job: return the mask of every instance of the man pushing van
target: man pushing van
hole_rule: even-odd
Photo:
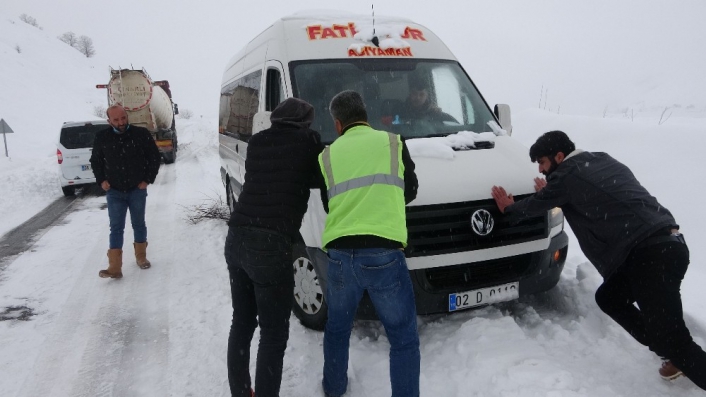
[[[529,154],[532,161],[539,163],[539,170],[548,178],[535,180],[537,193],[517,202],[501,187],[493,186],[492,194],[501,212],[516,218],[545,214],[551,208],[560,207],[576,236],[584,253],[604,278],[604,282],[596,291],[596,301],[599,307],[625,329],[634,338],[664,359],[659,374],[668,381],[683,374],[706,391],[706,354],[693,340],[683,318],[680,286],[689,264],[689,251],[673,215],[643,187],[628,168],[607,154],[579,150],[563,131],[552,131],[544,134],[531,146]]]
[[[326,193],[322,198],[328,213],[322,239],[328,254],[328,287],[326,291],[328,314],[324,337],[324,355],[323,388],[327,397],[340,397],[346,392],[348,383],[347,375],[351,330],[355,313],[365,290],[369,294],[390,341],[390,376],[393,397],[419,397],[420,356],[414,293],[403,249],[407,242],[405,205],[416,198],[418,184],[413,162],[404,143],[398,135],[376,130],[369,125],[365,105],[359,93],[352,91],[343,91],[332,99],[329,108],[339,137],[319,157],[321,172],[325,179]]]

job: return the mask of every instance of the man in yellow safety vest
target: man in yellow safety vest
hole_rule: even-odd
[[[362,97],[355,91],[343,91],[332,99],[329,109],[340,137],[321,153],[319,161],[326,188],[322,198],[328,213],[322,239],[329,258],[326,297],[328,305],[328,320],[325,328],[323,386],[326,397],[342,396],[346,392],[349,343],[354,315],[366,289],[390,341],[390,378],[393,397],[419,397],[420,356],[414,293],[403,250],[407,240],[405,205],[416,197],[417,183],[413,162],[405,145],[398,135],[373,129],[367,122],[367,115]]]

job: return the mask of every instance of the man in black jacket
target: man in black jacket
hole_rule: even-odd
[[[546,181],[536,177],[535,194],[517,202],[501,187],[493,186],[492,194],[501,212],[516,218],[540,215],[555,207],[561,208],[584,253],[604,278],[604,282],[596,292],[596,301],[599,307],[642,344],[648,347],[665,360],[659,372],[663,378],[670,380],[684,374],[698,386],[706,390],[706,354],[693,340],[683,320],[680,286],[689,263],[689,250],[674,218],[638,181],[626,166],[604,153],[577,151],[573,142],[562,131],[551,131],[542,135],[530,149],[530,159],[539,164],[539,170],[547,177]]]
[[[270,116],[272,126],[252,136],[248,144],[243,188],[229,222],[229,230],[225,245],[225,256],[229,271],[232,297],[233,315],[228,344],[227,362],[229,382],[232,396],[247,397],[253,396],[249,365],[250,346],[256,326],[260,325],[260,342],[256,362],[255,388],[258,397],[278,397],[281,383],[283,360],[289,334],[289,320],[293,301],[294,277],[292,265],[292,243],[299,239],[299,229],[308,204],[310,189],[318,172],[317,156],[323,148],[318,132],[309,129],[314,117],[314,109],[308,102],[295,98],[289,98],[277,106]]]
[[[90,161],[97,182],[106,192],[110,225],[110,232],[108,256],[109,260],[108,269],[99,271],[99,276],[105,278],[121,278],[123,236],[127,212],[129,208],[134,235],[134,246],[137,265],[144,270],[152,266],[146,258],[147,232],[145,221],[145,212],[147,192],[147,185],[153,183],[158,173],[160,162],[160,155],[156,143],[147,129],[129,124],[127,114],[122,106],[115,105],[108,108],[107,113],[110,128],[97,132]]]

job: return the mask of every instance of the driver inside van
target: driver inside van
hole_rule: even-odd
[[[415,76],[411,76],[409,80],[409,93],[404,105],[402,121],[423,120],[434,123],[452,122],[458,124],[458,121],[452,116],[442,111],[442,109],[434,103],[430,94],[430,89],[427,81],[421,77]]]

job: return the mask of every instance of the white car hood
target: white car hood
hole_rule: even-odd
[[[538,176],[537,166],[530,161],[527,148],[508,136],[494,136],[495,147],[491,149],[467,149],[454,151],[450,146],[467,145],[474,140],[469,135],[461,143],[457,137],[410,139],[405,142],[415,163],[415,172],[418,178],[419,186],[417,197],[407,206],[417,206],[492,199],[491,188],[495,185],[501,186],[514,195],[534,193],[534,178]],[[321,201],[318,190],[313,190],[309,200],[309,206],[301,227],[301,234],[307,246],[314,247],[321,247],[321,239],[326,217]]]
[[[428,149],[435,144],[434,140],[443,138],[411,139],[406,142],[415,165],[415,172],[418,178],[419,186],[417,197],[409,206],[415,206],[491,199],[491,187],[495,185],[504,187],[508,193],[515,195],[534,193],[534,178],[539,176],[537,166],[530,161],[527,148],[508,136],[499,136],[494,139],[496,147],[489,149],[472,149],[454,150],[448,147],[448,151]]]

